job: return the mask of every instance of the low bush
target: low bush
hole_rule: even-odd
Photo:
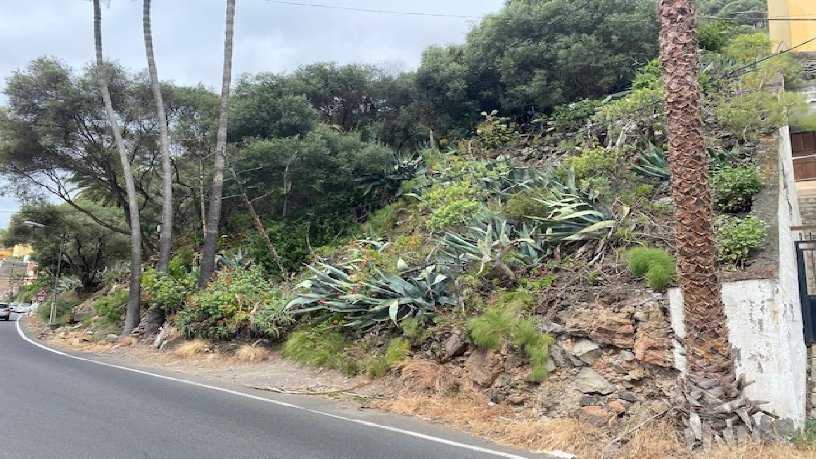
[[[717,222],[717,240],[719,248],[719,257],[721,262],[731,266],[738,267],[744,266],[751,256],[764,242],[767,232],[767,223],[752,215],[743,218],[728,216],[721,216]]]
[[[676,260],[668,253],[664,250],[655,248],[639,247],[630,250],[627,254],[628,264],[628,268],[632,274],[645,278],[651,288],[658,291],[663,290],[672,282],[676,269]]]
[[[547,378],[547,364],[549,360],[549,349],[554,341],[552,337],[537,330],[535,318],[523,319],[519,318],[517,308],[500,305],[489,308],[480,316],[467,321],[467,328],[474,344],[479,348],[496,350],[505,342],[510,342],[522,349],[530,361],[531,373],[530,377],[534,381],[540,382]]]
[[[93,303],[93,307],[102,320],[108,324],[117,325],[122,322],[125,314],[128,298],[128,290],[123,288],[115,292],[97,299]]]
[[[503,213],[517,220],[521,220],[531,217],[536,217],[543,218],[547,216],[549,212],[549,208],[535,197],[547,194],[545,189],[533,189],[531,190],[525,190],[511,195],[504,205]]]
[[[754,195],[760,190],[763,184],[763,176],[758,166],[739,166],[737,167],[725,167],[714,171],[712,175],[712,188],[718,208],[724,212],[734,213],[750,211]]]
[[[57,295],[55,313],[55,322],[59,323],[67,321],[73,309],[82,302],[82,299],[75,291],[71,290],[62,292]],[[42,321],[47,323],[49,321],[52,304],[51,297],[50,297],[38,307],[36,314]]]
[[[146,271],[143,275],[141,281],[141,285],[143,293],[143,297],[149,306],[161,308],[167,312],[173,313],[181,309],[184,305],[189,294],[196,290],[197,282],[197,274],[186,271],[176,268],[176,275],[163,274],[153,269]]]
[[[279,328],[291,322],[285,310],[285,303],[278,292],[274,291],[266,280],[260,267],[253,266],[248,269],[227,269],[220,271],[206,289],[192,294],[184,307],[177,313],[177,326],[186,337],[201,338],[213,340],[224,340],[233,338],[245,331],[253,331],[276,338],[280,335]],[[256,322],[251,321],[254,315]]]
[[[337,369],[350,373],[356,373],[356,366],[345,357],[344,352],[347,343],[343,335],[336,330],[323,327],[307,327],[293,331],[284,345],[283,350],[286,356],[291,359],[307,365]]]
[[[575,131],[587,125],[592,117],[603,104],[603,100],[583,100],[576,102],[558,106],[554,108],[552,116],[552,124],[558,131]]]
[[[405,338],[395,338],[390,340],[382,356],[376,357],[365,363],[365,369],[367,374],[372,377],[376,378],[384,376],[389,370],[407,358],[411,346],[409,340]]]

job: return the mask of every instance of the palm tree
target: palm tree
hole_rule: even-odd
[[[162,164],[162,200],[162,209],[158,271],[165,274],[168,272],[171,252],[173,217],[173,189],[172,185],[173,173],[171,161],[167,119],[154,55],[151,22],[151,0],[143,0],[143,33],[151,85],[154,99],[159,130],[159,142]],[[158,331],[165,319],[164,309],[155,306],[150,309],[146,323],[145,334],[149,336]]]
[[[199,283],[200,288],[206,287],[214,271],[216,250],[218,244],[224,175],[225,160],[231,79],[235,7],[235,0],[227,0],[226,25],[224,48],[224,54],[220,108],[213,173],[212,187],[210,195],[209,212],[207,219],[207,228],[203,247]]]
[[[114,110],[112,104],[110,92],[108,86],[107,73],[102,51],[101,16],[100,0],[93,0],[94,16],[94,35],[96,58],[96,66],[98,81],[104,104],[107,118],[111,128],[123,171],[128,201],[128,221],[130,225],[131,260],[129,293],[124,330],[122,334],[129,334],[139,325],[140,319],[141,238],[139,208],[131,166]]]
[[[744,381],[737,377],[728,337],[727,322],[721,298],[721,289],[709,183],[708,155],[704,146],[696,23],[692,0],[660,0],[659,5],[662,26],[660,36],[672,179],[671,184],[675,210],[676,241],[679,281],[684,297],[687,369],[683,384],[688,416],[685,420],[688,437],[707,446],[712,440],[737,438],[754,430],[750,416],[758,410],[743,397]]]
[[[153,95],[156,106],[156,112],[159,128],[159,140],[162,163],[162,183],[163,187],[162,200],[163,198],[160,240],[160,252],[158,266],[158,272],[167,273],[171,254],[171,250],[173,215],[173,190],[172,185],[173,173],[171,161],[167,119],[154,55],[151,24],[151,0],[143,0],[143,31],[148,67]]]

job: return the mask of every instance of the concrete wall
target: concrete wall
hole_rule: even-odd
[[[755,383],[746,390],[748,398],[770,402],[764,408],[782,419],[781,428],[802,428],[806,420],[807,376],[807,352],[804,341],[794,240],[799,235],[790,231],[790,227],[801,224],[792,164],[789,131],[784,127],[780,132],[780,141],[778,173],[779,190],[777,214],[777,238],[779,263],[776,278],[723,283],[722,297],[728,322],[729,339],[735,351],[738,374],[744,374]],[[682,295],[678,288],[668,292],[672,326],[678,338],[685,338],[685,333]],[[675,349],[676,367],[683,371],[687,364],[676,344]]]

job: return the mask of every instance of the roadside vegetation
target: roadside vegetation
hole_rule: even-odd
[[[550,352],[556,337],[544,325],[567,292],[610,290],[622,285],[662,292],[676,284],[669,167],[653,1],[605,0],[547,28],[506,27],[507,21],[547,21],[573,1],[514,1],[473,28],[463,45],[428,48],[416,73],[393,74],[372,65],[311,64],[289,74],[244,75],[234,86],[228,134],[226,190],[215,275],[205,288],[197,288],[206,220],[201,212],[211,171],[204,166],[215,142],[218,97],[207,89],[162,83],[174,157],[174,252],[165,271],[157,269],[158,239],[152,230],[161,222],[159,151],[152,128],[156,116],[145,94],[151,87],[142,74],[110,64],[111,89],[133,156],[147,258],[140,285],[142,313],[160,311],[162,333],[181,338],[172,351],[180,359],[210,352],[219,341],[240,341],[237,357],[244,362],[266,361],[273,346],[300,363],[378,378],[399,372],[413,358],[451,360],[442,346],[453,335],[472,348],[518,357],[529,383],[546,385],[554,364]],[[128,243],[117,157],[96,151],[99,144],[110,145],[108,134],[96,127],[101,115],[92,71],[76,71],[51,58],[39,58],[7,80],[8,107],[0,111],[0,172],[27,201],[3,238],[6,244],[33,241],[44,281],[20,293],[29,297],[47,282],[59,252],[61,234],[25,226],[29,220],[65,231],[63,280],[58,287],[57,320],[65,324],[75,312],[92,312],[86,323],[99,341],[125,326]],[[744,23],[706,21],[701,27],[707,131],[720,258],[726,271],[749,270],[770,229],[752,210],[755,196],[770,184],[758,154],[760,143],[786,119],[804,127],[812,124],[803,97],[771,86],[777,74],[794,81],[798,66],[788,55],[762,61],[772,50],[767,34]],[[559,448],[614,440],[570,422],[508,426],[502,432],[440,416],[500,441],[530,448]],[[658,423],[628,437],[632,457],[655,457],[682,449],[674,427]],[[59,196],[64,204],[52,205],[37,198],[71,184],[82,193]],[[400,412],[428,415],[434,404],[388,407]],[[669,442],[654,456],[645,455],[651,433]],[[811,427],[797,440],[802,449],[813,448]],[[701,2],[715,13],[726,6]],[[37,94],[56,93],[46,104]],[[39,308],[40,319],[48,321],[47,308]]]

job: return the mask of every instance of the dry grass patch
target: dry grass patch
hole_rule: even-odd
[[[240,347],[234,354],[235,358],[243,362],[252,363],[264,361],[268,360],[270,357],[270,352],[266,349],[261,347],[245,344]]]
[[[137,338],[132,336],[128,336],[119,340],[114,347],[117,348],[127,348],[135,346],[139,342]]]
[[[173,355],[178,358],[185,359],[210,352],[213,348],[211,343],[205,340],[197,339],[182,343],[173,350]]]
[[[812,449],[799,449],[792,445],[777,443],[768,445],[754,444],[750,444],[738,447],[732,447],[728,448],[724,447],[714,448],[710,452],[701,453],[695,457],[701,459],[812,459],[816,458],[816,450]]]

